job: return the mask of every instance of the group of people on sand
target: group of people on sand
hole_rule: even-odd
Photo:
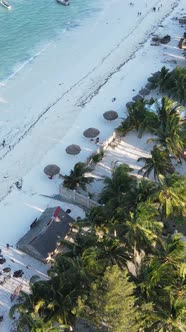
[[[3,149],[5,147],[6,143],[5,139],[4,139],[1,145],[2,145]],[[11,151],[11,146],[9,144],[9,148]]]
[[[95,140],[95,144],[101,143],[100,142],[100,140],[98,136]],[[91,137],[90,141],[94,142],[94,139],[92,138]]]
[[[156,7],[153,7],[152,9],[155,13],[156,11]],[[157,8],[158,12],[162,6],[162,5],[161,3],[160,7]]]
[[[9,266],[4,268],[0,271],[0,285],[3,285],[6,281],[8,279],[11,277],[10,272],[11,268]],[[6,259],[4,257],[2,253],[2,249],[0,249],[0,264],[4,264],[6,261]],[[8,246],[9,249],[9,244],[7,244]]]
[[[154,7],[152,8],[153,12],[156,12],[156,7]],[[129,3],[130,6],[134,6],[134,3],[132,2]],[[157,8],[158,12],[162,6],[162,5],[161,3],[160,7]],[[140,15],[143,13],[139,12],[137,14],[138,16],[142,16]],[[147,7],[147,4],[146,5]]]

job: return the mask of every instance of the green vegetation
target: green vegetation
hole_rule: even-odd
[[[121,122],[121,124],[117,129],[118,133],[122,135],[126,135],[128,131],[135,130],[138,132],[138,137],[142,137],[142,136],[145,131],[154,132],[157,127],[158,127],[158,123],[156,114],[155,113],[148,110],[148,106],[153,104],[154,103],[154,99],[147,101],[143,99],[144,100],[134,102],[128,109],[127,117],[125,120]]]
[[[71,326],[77,332],[80,319],[85,321],[89,325],[95,327],[96,331],[129,331],[137,332],[158,331],[185,331],[186,325],[186,244],[181,238],[180,234],[170,235],[167,229],[167,223],[177,222],[177,216],[184,218],[186,213],[186,177],[176,174],[164,176],[163,182],[157,183],[147,180],[138,181],[128,173],[132,170],[126,165],[121,165],[114,169],[112,179],[107,179],[102,198],[106,205],[92,209],[85,220],[75,224],[77,233],[72,234],[74,241],[62,241],[68,249],[63,253],[58,255],[49,271],[50,281],[37,281],[31,284],[32,294],[29,296],[23,293],[23,297],[21,302],[12,307],[11,316],[17,309],[20,314],[17,331],[21,331],[26,325],[31,332],[48,331],[67,331]],[[168,233],[165,237],[165,226]],[[56,321],[59,325],[55,325]]]
[[[102,160],[104,155],[104,151],[100,151],[102,152],[93,155],[92,157],[92,161],[95,163],[97,163]]]
[[[159,180],[160,182],[162,178],[168,174],[172,174],[174,172],[174,168],[171,163],[171,158],[170,160],[169,154],[167,150],[162,150],[155,145],[153,149],[151,152],[151,157],[149,158],[141,157],[137,160],[139,161],[143,161],[145,162],[145,166],[144,166],[140,169],[139,174],[143,172],[143,176],[145,176],[149,177],[149,176],[153,170],[153,172],[154,178]]]
[[[156,113],[148,110],[148,106],[152,101],[142,101],[134,103],[128,110],[128,115],[119,128],[120,133],[125,134],[131,130],[137,130],[140,138],[145,131],[154,134],[149,141],[155,143],[149,158],[142,158],[138,159],[145,162],[140,171],[145,177],[154,174],[153,181],[145,178],[139,179],[131,174],[132,170],[129,166],[124,164],[114,167],[111,178],[106,178],[100,201],[104,205],[93,208],[87,215],[85,219],[75,223],[76,232],[71,231],[71,241],[63,240],[66,250],[56,256],[48,273],[49,281],[32,280],[31,287],[31,295],[21,293],[21,300],[11,308],[10,313],[11,317],[18,311],[17,331],[42,332],[51,331],[55,332],[76,331],[82,331],[79,325],[84,322],[95,331],[104,332],[186,332],[186,242],[183,241],[181,233],[173,233],[172,229],[176,227],[179,231],[180,223],[186,232],[186,176],[175,173],[174,164],[184,159],[184,149],[186,145],[186,128],[180,114],[181,108],[175,101],[163,97],[160,103],[156,102]],[[186,101],[183,90],[178,81],[179,79],[184,87],[186,74],[184,69],[177,68],[170,73],[164,66],[161,71],[152,82],[155,88],[159,86],[161,91],[169,91],[177,100]],[[79,186],[86,190],[86,184],[92,181],[92,177],[84,177],[91,170],[83,163],[77,163],[69,176],[64,175],[64,186],[74,190]]]
[[[180,112],[182,111],[182,107],[170,99],[163,97],[160,103],[156,103],[156,111],[158,119],[158,126],[156,130],[156,134],[157,138],[153,138],[147,141],[155,142],[156,143],[179,161],[181,162],[181,158],[183,154],[184,142],[182,133],[184,132],[184,121],[182,120]]]
[[[87,173],[91,171],[91,168],[86,166],[87,165],[81,162],[78,162],[74,167],[74,169],[70,171],[70,175],[67,175],[63,176],[64,180],[63,183],[64,187],[66,187],[70,189],[76,189],[79,187],[83,189],[84,190],[86,190],[86,184],[90,183],[94,180],[93,179],[92,177],[85,176],[85,173]]]
[[[179,102],[185,105],[186,103],[186,68],[184,67],[177,67],[171,72],[170,73],[168,68],[162,67],[162,68],[159,75],[156,75],[153,79],[152,77],[153,88],[157,88],[158,87],[161,92],[165,92],[169,95],[168,96],[173,98]]]

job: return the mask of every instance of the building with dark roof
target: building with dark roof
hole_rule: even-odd
[[[67,213],[59,207],[52,208],[47,208],[36,222],[36,219],[30,226],[30,230],[19,240],[17,244],[17,248],[39,260],[46,262],[48,256],[54,252],[58,245],[59,240],[64,239],[70,229],[70,225],[74,223],[74,219]]]

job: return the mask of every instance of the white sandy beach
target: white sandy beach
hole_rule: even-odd
[[[24,235],[32,221],[48,206],[55,206],[60,205],[65,209],[70,205],[57,202],[41,195],[51,196],[59,192],[60,178],[49,180],[43,172],[43,168],[48,164],[54,163],[60,166],[62,174],[67,174],[77,161],[84,161],[97,147],[94,143],[84,137],[82,132],[89,127],[97,127],[100,131],[100,142],[104,141],[120,123],[121,118],[125,117],[126,104],[145,85],[150,74],[158,70],[164,65],[170,68],[174,68],[176,64],[185,66],[185,60],[181,50],[177,48],[179,39],[186,30],[174,18],[186,14],[186,7],[185,0],[164,0],[160,1],[134,0],[134,7],[122,0],[105,1],[105,10],[99,13],[97,19],[85,22],[85,24],[72,31],[67,31],[63,40],[66,46],[62,53],[61,40],[56,44],[51,45],[44,53],[21,71],[11,80],[0,86],[0,141],[7,140],[4,148],[0,147],[0,174],[1,178],[0,195],[1,226],[0,239],[0,248],[8,242],[14,246],[20,237]],[[135,168],[134,155],[136,148],[139,155],[150,151],[146,151],[142,141],[135,147],[135,137],[130,136],[128,141],[124,145],[125,160],[132,160]],[[150,46],[153,32],[163,36],[167,34],[171,34],[171,41],[168,45]],[[81,145],[81,154],[75,156],[66,155],[65,148],[73,143]],[[102,114],[106,111],[112,109],[118,112],[120,118],[111,122],[104,120]],[[77,207],[71,206],[71,217],[84,216],[84,212]],[[3,302],[6,310],[10,305],[8,293],[7,298],[3,295]],[[22,178],[23,181],[22,190],[18,190],[14,183]],[[3,326],[2,332],[9,332],[6,322]],[[42,272],[46,272],[46,267],[39,263]],[[154,6],[158,9],[155,13],[151,10]],[[0,285],[0,296],[4,291]],[[116,97],[116,101],[112,102],[112,97]],[[117,159],[120,153],[116,149]],[[17,256],[12,248],[12,255]],[[140,10],[141,16],[136,15]],[[30,271],[27,277],[32,276]]]
[[[91,27],[84,26],[73,31],[66,37],[73,47],[67,49],[68,53],[68,64],[60,61],[60,45],[50,49],[13,79],[7,82],[5,86],[0,88],[0,97],[8,102],[0,104],[1,114],[0,121],[1,127],[0,140],[6,139],[6,146],[0,149],[0,173],[1,177],[0,196],[1,223],[3,231],[0,235],[0,242],[15,244],[20,237],[25,232],[32,221],[48,204],[48,200],[39,195],[43,194],[51,196],[58,193],[59,179],[49,180],[43,172],[43,168],[51,162],[60,165],[62,174],[68,174],[76,162],[85,160],[97,146],[84,137],[82,133],[87,128],[92,126],[100,129],[100,142],[104,141],[119,124],[125,113],[126,109],[125,104],[145,85],[150,74],[160,69],[164,65],[173,69],[175,63],[183,65],[185,60],[177,46],[180,37],[184,31],[177,21],[172,19],[184,13],[184,1],[151,1],[151,6],[144,1],[136,1],[134,6],[130,6],[120,0],[113,0],[106,6],[105,11],[100,14],[96,22],[92,22]],[[168,33],[173,37],[170,44],[157,47],[149,45],[152,38],[148,37],[154,32],[164,35]],[[73,143],[78,143],[83,151],[77,156],[66,155],[65,147]],[[117,110],[121,118],[111,122],[104,120],[102,114],[109,109]],[[21,179],[23,180],[23,186],[20,192],[13,183]],[[152,5],[160,6],[162,2],[162,7],[156,13],[152,12]],[[52,103],[56,104],[46,111],[46,107]],[[142,16],[138,18],[137,11],[142,10]],[[112,96],[116,96],[116,102],[112,102]],[[172,7],[177,4],[179,6],[172,11]],[[78,63],[72,57],[79,59]],[[168,14],[172,15],[164,19]]]

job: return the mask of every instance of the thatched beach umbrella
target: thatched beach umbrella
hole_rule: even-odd
[[[81,150],[80,146],[75,144],[71,144],[73,145],[69,145],[66,149],[66,151],[68,154],[75,155],[79,154]]]
[[[103,116],[106,120],[110,120],[111,121],[116,119],[117,117],[118,119],[118,113],[115,111],[111,110],[106,112],[103,114]]]
[[[90,128],[86,129],[83,133],[84,136],[88,138],[93,138],[99,135],[100,131],[98,129],[94,128]]]
[[[132,100],[137,101],[143,100],[143,97],[142,96],[138,94],[139,95],[134,96],[132,99]]]
[[[161,72],[159,71],[156,72],[152,74],[154,78],[156,78],[160,76]]]
[[[153,82],[156,81],[160,76],[161,72],[159,71],[158,71],[154,73],[147,79],[148,81],[149,82],[155,83]]]
[[[131,102],[126,103],[126,107],[129,108],[133,106],[134,104],[135,103],[131,101]]]
[[[154,78],[155,77],[151,76],[147,79],[148,82],[153,83],[154,82]]]
[[[150,90],[146,88],[144,88],[140,90],[139,93],[140,95],[145,96],[150,94]]]
[[[51,165],[47,165],[44,169],[44,172],[47,176],[52,177],[60,172],[60,169],[57,165],[53,164],[49,164]]]
[[[148,82],[145,86],[145,88],[151,90],[153,86],[154,85],[150,82]]]

